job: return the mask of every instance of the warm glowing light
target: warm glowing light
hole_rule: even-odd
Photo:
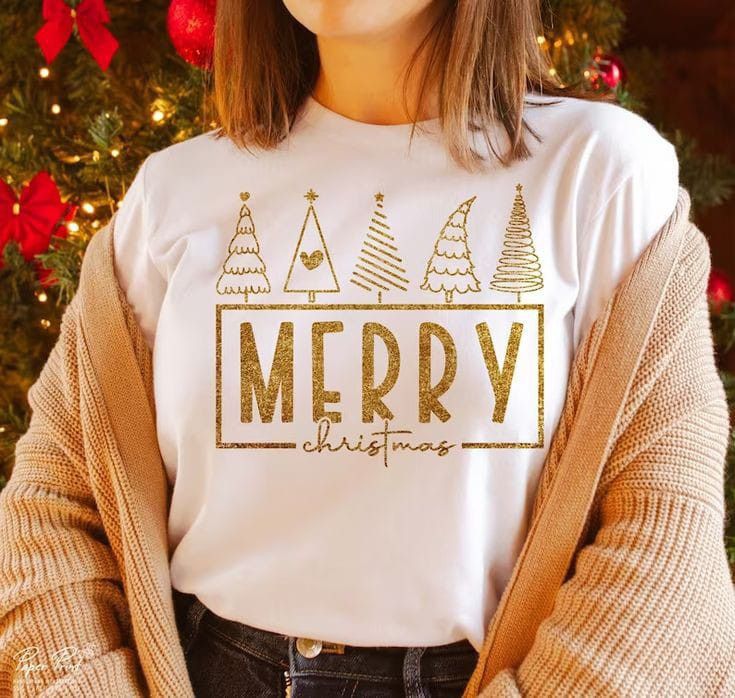
[[[7,125],[8,123],[8,119],[5,117],[1,117],[0,120],[0,127],[3,127]]]
[[[56,103],[51,106],[51,112],[56,115],[57,115],[61,112],[61,108],[59,104],[57,103]]]
[[[544,43],[545,43],[546,40],[544,36],[537,36],[537,41],[540,45]]]
[[[40,322],[41,326],[47,329],[50,327],[51,323],[48,319],[43,318]]]
[[[50,72],[49,68],[44,66],[40,68],[39,73],[40,77],[44,79],[48,78],[50,74]]]
[[[557,72],[555,68],[554,69],[553,67],[549,69],[549,75],[553,76],[556,75]]]
[[[83,202],[82,207],[83,211],[89,214],[91,214],[95,212],[95,208],[92,204],[88,202]]]
[[[554,46],[558,48],[559,47],[561,46],[563,42],[562,41],[561,39],[556,39],[554,42]]]
[[[73,232],[78,232],[79,230],[79,225],[75,222],[73,221],[66,224],[66,225],[69,230]]]
[[[120,150],[118,148],[115,148],[111,149],[110,153],[113,158],[117,158],[120,154]]]
[[[588,37],[588,34],[586,31],[582,33],[582,37],[585,41]]]
[[[0,433],[2,433],[6,431],[6,427],[4,426],[0,426]]]
[[[16,202],[13,203],[12,208],[12,214],[16,216],[20,214],[20,203],[16,201]]]
[[[162,122],[165,117],[164,113],[161,110],[157,109],[152,113],[152,120],[155,122]]]
[[[100,224],[100,221],[98,220],[94,220],[92,223],[92,227],[95,229],[99,228]]]
[[[585,70],[584,73],[583,72],[585,78],[589,78],[591,73],[590,72],[589,70]]]
[[[39,302],[46,302],[48,298],[46,293],[42,291],[37,295]]]

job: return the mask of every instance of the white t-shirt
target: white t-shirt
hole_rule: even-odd
[[[616,286],[676,206],[679,169],[674,148],[645,119],[616,105],[563,97],[556,105],[528,106],[525,117],[544,142],[527,137],[534,156],[505,168],[495,162],[484,172],[469,173],[450,160],[434,119],[408,148],[411,125],[381,126],[352,121],[309,99],[289,138],[274,150],[248,153],[209,132],[148,155],[123,200],[115,230],[116,271],[153,352],[157,430],[161,453],[174,488],[169,520],[172,586],[195,594],[218,615],[272,631],[356,645],[428,646],[467,638],[478,649],[523,544],[540,470],[559,419],[574,351]],[[504,150],[506,136],[496,129],[498,148]],[[554,99],[528,94],[537,103]]]

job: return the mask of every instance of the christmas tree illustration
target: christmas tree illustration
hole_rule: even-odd
[[[399,256],[395,238],[391,235],[387,217],[383,210],[384,195],[378,192],[374,197],[376,203],[369,226],[351,276],[350,281],[358,287],[371,292],[376,291],[378,304],[382,302],[382,292],[393,289],[406,291],[409,281],[405,276],[406,270],[402,265],[402,260]]]
[[[445,302],[452,303],[454,291],[461,294],[470,291],[476,292],[480,290],[480,283],[474,274],[474,267],[468,245],[467,216],[476,197],[472,197],[460,204],[450,216],[438,235],[432,254],[428,261],[421,289],[437,292],[444,291]]]
[[[309,302],[315,302],[317,292],[339,292],[339,286],[314,206],[314,202],[319,196],[311,189],[304,195],[309,204],[284,286],[284,292],[307,292]]]
[[[505,232],[503,248],[496,271],[490,284],[490,288],[503,292],[515,293],[517,297],[517,302],[521,302],[521,293],[535,291],[544,287],[539,259],[535,252],[530,225],[522,192],[522,186],[519,182],[515,187],[517,192],[514,201],[508,225]]]
[[[250,293],[266,293],[271,291],[270,284],[266,274],[266,266],[260,255],[259,245],[255,232],[251,211],[247,203],[250,196],[249,192],[242,192],[240,196],[242,204],[235,234],[229,244],[227,257],[223,264],[223,270],[217,281],[216,289],[219,294],[243,294],[246,304]]]

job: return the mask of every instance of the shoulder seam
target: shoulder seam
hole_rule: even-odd
[[[592,227],[592,223],[605,211],[612,200],[618,193],[623,186],[630,178],[637,164],[633,163],[624,170],[624,174],[620,175],[620,180],[596,211],[591,215],[584,224],[581,236],[578,241],[578,252],[582,248],[586,241]]]
[[[638,165],[638,161],[634,161],[629,166],[624,169],[619,181],[597,210],[591,215],[584,224],[581,236],[578,242],[578,250],[582,248],[585,244],[593,223],[599,216],[603,214],[612,200],[619,192],[622,187],[630,178]],[[668,141],[664,142],[674,154],[676,157],[676,150],[674,145]]]

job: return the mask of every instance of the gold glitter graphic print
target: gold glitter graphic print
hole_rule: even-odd
[[[270,284],[266,274],[266,267],[260,255],[260,250],[250,208],[246,203],[250,196],[249,192],[242,192],[240,196],[242,203],[235,234],[230,242],[227,257],[224,263],[222,272],[217,282],[217,293],[224,295],[243,295],[246,304],[250,293],[268,293],[270,289]]]
[[[366,291],[377,292],[377,302],[382,303],[384,293],[391,290],[406,291],[409,281],[406,277],[407,271],[402,265],[396,239],[391,233],[391,228],[384,210],[384,195],[378,192],[374,197],[376,203],[364,241],[350,280],[356,286]]]
[[[307,293],[308,301],[315,302],[317,292],[339,292],[339,285],[317,215],[314,204],[319,195],[310,189],[305,196],[308,202],[307,211],[296,246],[284,287],[284,291]]]
[[[445,302],[453,303],[454,293],[464,294],[470,291],[476,292],[480,291],[480,283],[474,273],[474,268],[468,243],[468,234],[467,223],[468,215],[476,197],[472,197],[464,202],[451,214],[439,233],[431,256],[427,264],[421,289],[437,292],[444,291]]]
[[[324,235],[315,206],[316,192],[306,192],[307,209],[288,269],[283,264],[283,293],[304,293],[303,302],[254,301],[252,294],[270,292],[264,259],[278,259],[265,234],[265,257],[261,252],[247,194],[243,194],[239,219],[217,285],[217,293],[242,294],[242,302],[215,304],[215,447],[223,449],[281,449],[319,458],[378,458],[386,466],[403,455],[435,458],[473,449],[539,448],[544,446],[544,304],[521,302],[521,294],[542,289],[539,259],[531,239],[530,223],[519,185],[504,236],[501,221],[496,239],[501,261],[487,291],[479,279],[491,276],[493,250],[473,259],[469,244],[479,245],[470,214],[477,197],[463,199],[440,226],[433,246],[412,265],[406,265],[379,191],[362,241],[350,256],[349,288],[341,291],[328,244],[337,245],[328,227]],[[516,303],[478,302],[492,291],[514,292]],[[326,302],[319,295],[350,291],[345,301]],[[341,264],[347,261],[344,244],[335,259]],[[272,279],[279,271],[267,268]]]
[[[497,291],[514,293],[518,296],[516,301],[521,302],[521,293],[537,291],[543,287],[543,283],[539,258],[535,253],[529,219],[522,193],[522,184],[517,184],[516,189],[517,193],[513,205],[508,225],[505,232],[504,245],[497,269],[489,286]]]

